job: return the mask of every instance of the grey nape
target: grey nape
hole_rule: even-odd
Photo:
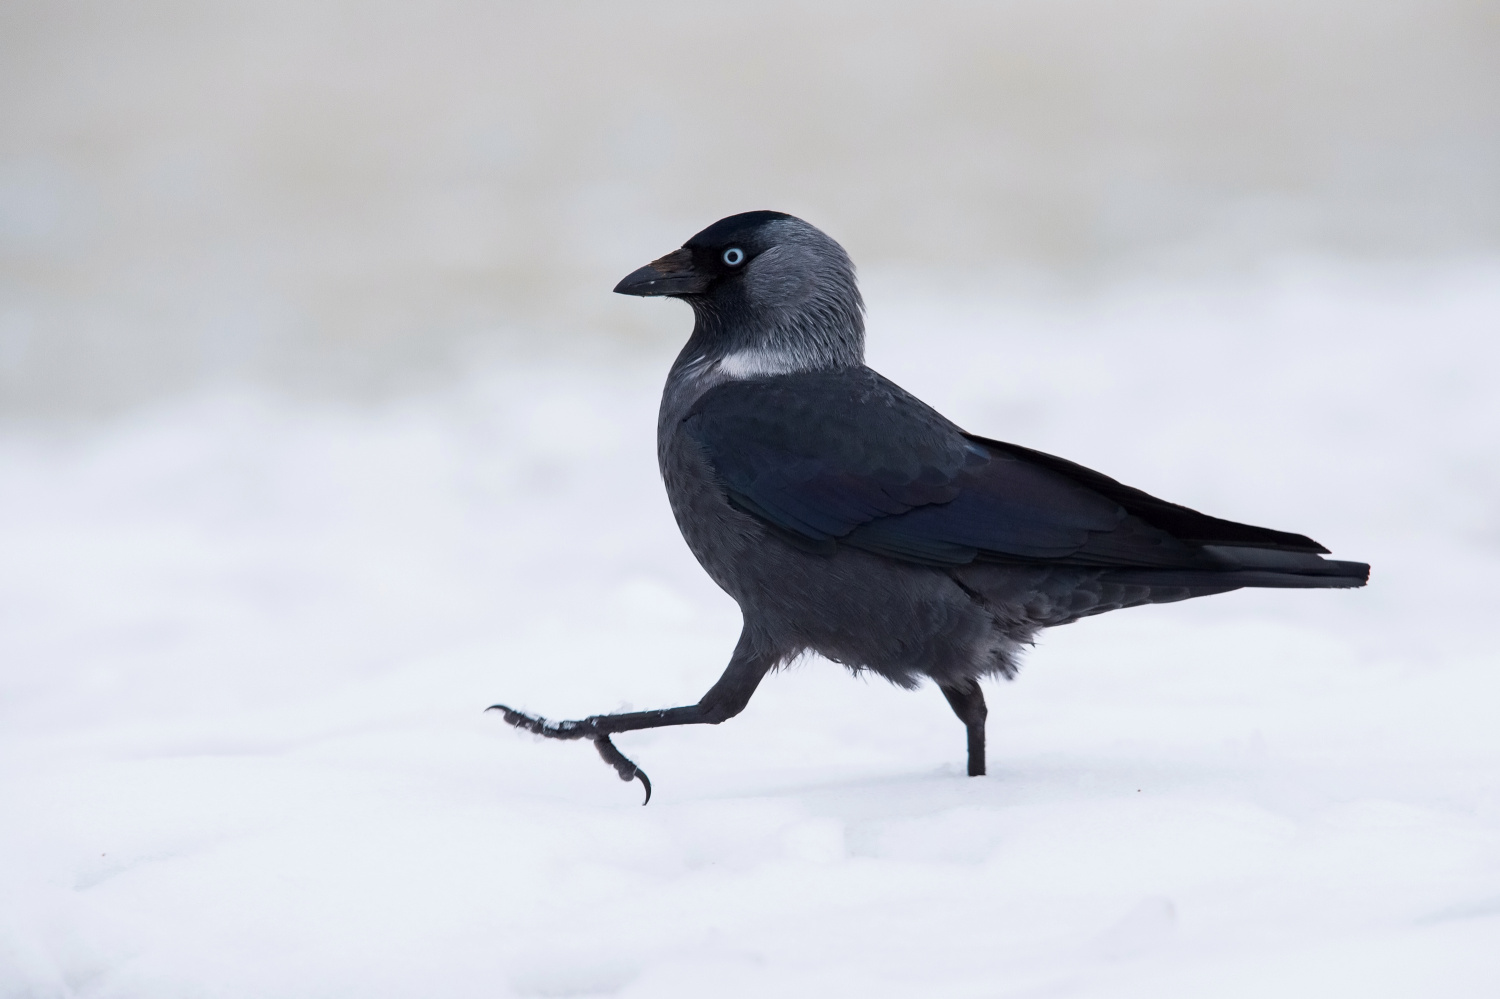
[[[979,678],[1016,675],[1020,652],[1040,630],[1114,609],[1226,592],[1243,587],[1344,588],[1365,585],[1368,565],[1322,559],[1327,550],[1307,537],[1207,517],[1055,456],[969,434],[864,364],[863,307],[851,261],[840,246],[818,229],[784,213],[758,211],[725,218],[694,236],[683,247],[628,275],[614,290],[625,295],[679,297],[694,309],[695,328],[668,374],[658,423],[658,459],[671,507],[688,546],[707,572],[741,607],[744,628],[725,673],[696,705],[553,722],[496,704],[508,723],[551,738],[591,740],[624,780],[641,778],[650,801],[651,783],[609,740],[614,733],[674,725],[721,722],[740,713],[767,672],[808,650],[910,689],[932,678],[966,728],[969,775],[985,773],[985,705]]]

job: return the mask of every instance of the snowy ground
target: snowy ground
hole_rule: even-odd
[[[1019,303],[871,285],[871,362],[975,431],[1064,454],[1161,495],[1220,515],[1305,533],[1376,568],[1366,591],[1243,593],[1108,616],[1046,634],[1017,683],[990,685],[991,776],[962,777],[963,733],[935,689],[905,693],[811,660],[769,680],[743,716],[722,727],[629,735],[618,742],[657,782],[649,808],[584,745],[534,741],[480,710],[498,699],[554,717],[691,702],[715,679],[737,635],[737,613],[685,552],[654,474],[654,409],[667,355],[490,367],[452,390],[372,410],[291,403],[255,391],[199,397],[86,430],[12,427],[0,439],[0,994],[7,997],[820,996],[1494,996],[1500,993],[1500,668],[1490,607],[1500,556],[1500,269],[1476,266],[1426,273],[1297,268],[1253,285],[1181,292],[1127,287],[1080,304]]]

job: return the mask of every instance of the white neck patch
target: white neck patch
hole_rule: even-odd
[[[718,372],[728,379],[739,380],[783,374],[809,369],[808,361],[794,352],[759,348],[753,348],[730,353],[718,362]]]

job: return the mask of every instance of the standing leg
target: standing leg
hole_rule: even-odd
[[[985,725],[987,709],[978,680],[969,679],[951,683],[940,683],[939,687],[955,713],[967,727],[968,776],[978,776],[986,774]]]
[[[747,704],[761,680],[782,657],[756,648],[747,633],[743,632],[724,674],[696,704],[664,709],[590,716],[582,720],[553,722],[497,704],[487,709],[501,711],[507,723],[545,737],[566,740],[588,738],[593,741],[600,754],[626,782],[639,777],[645,787],[645,802],[650,802],[651,784],[645,773],[619,751],[609,739],[612,733],[689,724],[717,724],[740,713]]]

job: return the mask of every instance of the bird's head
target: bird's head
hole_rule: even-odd
[[[754,211],[724,218],[690,238],[682,247],[629,274],[613,290],[623,295],[680,297],[692,306],[697,318],[691,347],[705,358],[768,373],[856,365],[863,362],[863,308],[851,260],[839,244],[812,225],[790,215],[771,211]]]

